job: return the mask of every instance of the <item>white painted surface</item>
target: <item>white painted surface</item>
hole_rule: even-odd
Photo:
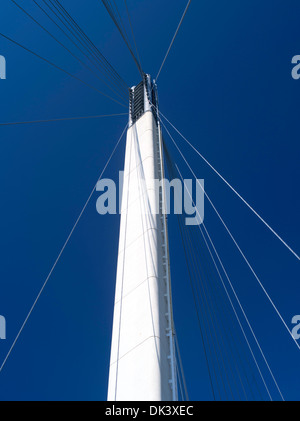
[[[112,340],[108,392],[108,400],[149,400],[173,400],[172,389],[169,382],[172,378],[170,359],[172,342],[167,335],[170,324],[170,314],[169,287],[167,277],[168,271],[163,263],[166,259],[164,225],[162,216],[148,211],[156,209],[156,197],[153,187],[153,179],[161,177],[161,163],[158,131],[155,120],[151,112],[146,112],[133,126],[128,129],[127,136],[119,245]],[[145,185],[140,181],[145,180]]]

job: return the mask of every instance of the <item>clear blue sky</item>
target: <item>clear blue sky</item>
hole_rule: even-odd
[[[292,56],[300,54],[299,5],[298,0],[230,1],[193,0],[175,43],[160,76],[158,85],[161,110],[299,254],[299,144],[300,82],[291,78]],[[7,339],[0,342],[0,363],[5,356],[127,121],[127,116],[104,119],[0,127],[0,176],[2,181],[0,231],[0,313],[7,319]],[[92,199],[0,376],[0,400],[106,400],[119,224],[119,216],[101,216],[96,213],[96,193]],[[123,108],[0,37],[0,53],[7,59],[7,80],[0,80],[0,122],[19,121],[125,112]],[[204,178],[206,189],[238,241],[290,328],[292,317],[300,312],[299,262],[250,212],[177,135],[178,141],[199,178]],[[299,352],[213,212],[206,203],[205,223],[213,238],[285,398],[300,400]],[[196,400],[212,398],[181,245],[175,219],[170,217],[170,246],[175,320],[190,398]],[[186,4],[186,0],[128,0],[138,46],[144,71],[155,77]],[[141,79],[133,61],[100,0],[73,1],[60,1],[131,87]],[[0,8],[0,31],[77,76],[105,90],[104,86],[28,18],[10,0],[2,0]],[[124,139],[105,175],[115,179],[124,166]],[[62,41],[62,35],[39,11],[33,2],[18,1]],[[177,153],[170,148],[185,177],[191,177]],[[125,19],[124,1],[117,1]],[[267,376],[274,398],[279,397]]]

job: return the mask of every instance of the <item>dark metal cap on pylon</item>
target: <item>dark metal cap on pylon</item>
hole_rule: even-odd
[[[151,80],[150,75],[144,73],[142,81],[136,86],[130,88],[129,109],[129,126],[132,126],[144,113],[148,111],[152,111],[157,122],[158,119],[157,115],[158,109],[157,87],[155,81]]]

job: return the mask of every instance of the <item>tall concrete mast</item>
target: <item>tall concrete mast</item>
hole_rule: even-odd
[[[148,75],[144,74],[143,80],[130,91],[129,127],[127,134],[123,186],[114,312],[109,376],[108,401],[136,400],[158,401],[165,400],[177,400],[176,369],[170,274],[167,223],[166,215],[163,211],[165,206],[164,183],[158,195],[155,191],[155,180],[162,180],[164,175],[161,130],[157,113],[158,106],[156,85]]]

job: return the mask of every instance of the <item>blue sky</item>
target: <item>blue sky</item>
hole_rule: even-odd
[[[300,82],[291,78],[292,57],[300,53],[299,2],[295,0],[213,1],[193,0],[189,10],[160,76],[158,86],[161,110],[288,243],[299,254],[299,112]],[[0,126],[0,173],[2,184],[0,252],[0,313],[7,319],[7,339],[0,342],[0,361],[4,358],[115,144],[127,122],[127,115],[104,119],[45,123],[22,126]],[[119,216],[101,216],[96,213],[96,193],[92,198],[75,232],[5,366],[0,375],[0,400],[106,400],[119,224]],[[7,60],[7,80],[0,80],[0,122],[22,121],[126,112],[124,108],[0,37],[0,52]],[[294,315],[299,314],[299,262],[234,195],[177,135],[176,139],[199,178],[204,178],[206,190],[235,236],[289,326]],[[299,400],[299,352],[213,212],[205,203],[205,222],[228,271],[283,394],[287,400]],[[174,315],[190,398],[196,400],[212,399],[186,269],[175,218],[170,217],[169,222]],[[186,4],[185,0],[128,1],[143,69],[155,77]],[[141,79],[132,58],[100,0],[73,1],[60,1],[131,87]],[[0,31],[84,80],[105,89],[92,75],[8,0],[2,0],[0,8]],[[123,166],[125,142],[124,138],[104,176],[116,179]],[[21,5],[62,40],[62,35],[39,11],[33,2],[19,1]],[[172,154],[187,179],[191,175],[165,135]],[[275,400],[279,396],[268,378]],[[121,12],[125,13],[123,2],[118,1]]]

